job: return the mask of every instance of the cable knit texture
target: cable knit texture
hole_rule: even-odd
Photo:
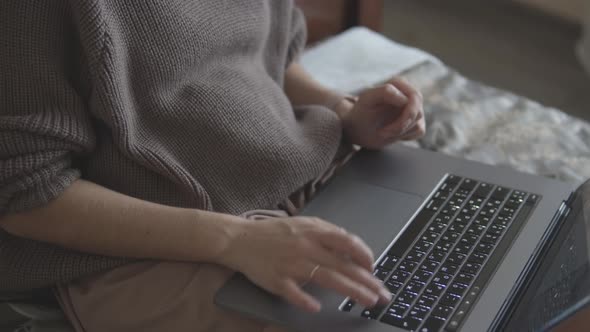
[[[254,209],[271,208],[326,169],[336,153],[341,133],[338,118],[328,109],[318,106],[292,107],[283,91],[283,79],[286,68],[302,49],[305,41],[305,25],[302,13],[288,0],[165,0],[128,1],[116,0],[1,0],[0,5],[0,216],[41,206],[52,200],[79,177],[131,196],[163,204],[238,214]],[[0,290],[23,290],[64,282],[126,263],[126,259],[85,254],[15,237],[0,231]]]

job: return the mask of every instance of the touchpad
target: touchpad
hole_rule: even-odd
[[[316,216],[345,228],[346,230],[359,236],[368,244],[377,257],[390,244],[393,239],[404,227],[423,201],[420,196],[401,192],[341,176],[336,176],[325,188],[304,210],[301,214],[309,216]]]

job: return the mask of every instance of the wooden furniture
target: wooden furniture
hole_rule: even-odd
[[[308,29],[308,43],[313,43],[340,32],[350,27],[358,25],[362,25],[379,32],[381,31],[383,20],[383,0],[296,0],[297,5],[304,11],[306,17]]]
[[[517,2],[540,10],[555,16],[565,19],[574,23],[582,23],[585,18],[590,14],[590,5],[587,0],[514,0]]]

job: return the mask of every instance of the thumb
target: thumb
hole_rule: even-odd
[[[381,104],[390,105],[397,108],[403,108],[408,102],[408,98],[398,89],[392,84],[388,83],[378,87],[366,90],[365,92],[360,95],[359,101],[362,101],[363,98],[366,103],[373,105],[377,105]]]

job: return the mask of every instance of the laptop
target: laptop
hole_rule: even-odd
[[[589,295],[590,291],[575,283],[586,280],[588,261],[587,233],[579,196],[573,185],[552,179],[521,173],[507,167],[492,166],[397,144],[380,151],[361,151],[352,158],[305,208],[301,215],[317,216],[336,224],[362,237],[375,254],[374,273],[392,293],[393,298],[389,305],[366,308],[336,293],[309,285],[305,289],[322,302],[322,311],[316,314],[306,313],[257,287],[240,274],[236,274],[217,292],[215,300],[219,306],[296,331],[384,332],[401,331],[491,331],[500,330],[535,331],[557,325],[554,320],[580,300],[577,295]]]

